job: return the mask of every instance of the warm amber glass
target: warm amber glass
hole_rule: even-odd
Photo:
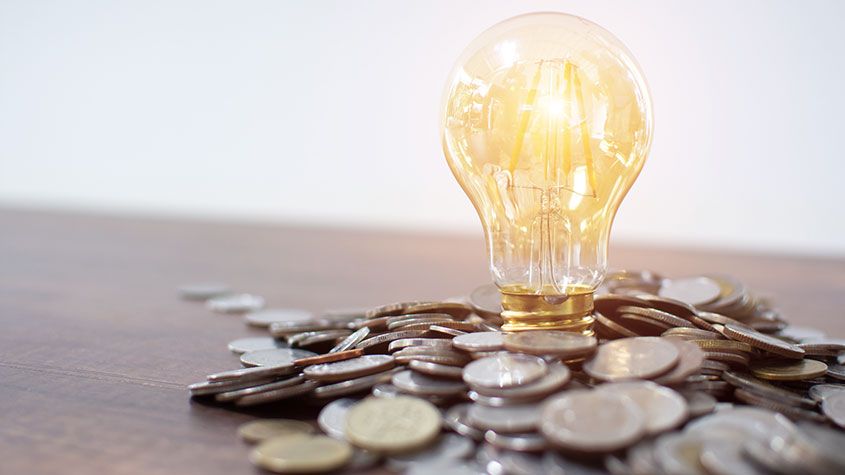
[[[650,97],[642,74],[628,50],[608,31],[582,18],[558,13],[536,13],[511,18],[485,31],[466,48],[448,80],[443,109],[443,146],[450,168],[476,208],[484,228],[494,281],[504,291],[506,316],[509,310],[508,295],[514,307],[531,307],[530,299],[543,299],[543,309],[569,295],[576,299],[593,291],[600,283],[606,270],[608,237],[615,212],[639,173],[650,148],[652,129]],[[583,321],[584,312],[561,319],[545,321],[545,326],[578,329],[590,326]],[[588,304],[583,298],[567,308],[581,308]],[[526,311],[519,311],[520,318],[527,319]],[[542,317],[529,320],[544,324]]]

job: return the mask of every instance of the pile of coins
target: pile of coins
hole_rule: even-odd
[[[228,349],[239,355],[242,368],[218,372],[189,387],[191,396],[238,407],[265,405],[282,417],[290,408],[278,401],[297,399],[322,405],[316,427],[303,421],[263,418],[240,427],[242,440],[255,445],[249,459],[260,468],[280,473],[324,472],[342,469],[358,470],[382,464],[391,470],[417,474],[601,474],[845,474],[845,370],[845,340],[830,339],[817,330],[789,325],[767,299],[754,295],[740,282],[728,276],[665,278],[652,272],[621,271],[610,274],[596,295],[594,335],[547,330],[506,333],[499,330],[501,305],[496,287],[482,286],[465,299],[395,303],[365,310],[332,311],[317,315],[294,309],[264,309],[260,296],[233,293],[223,284],[192,285],[180,289],[184,299],[202,300],[214,312],[242,314],[247,325],[268,329],[269,336],[234,339]]]

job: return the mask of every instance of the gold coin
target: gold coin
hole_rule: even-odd
[[[781,381],[789,381],[806,380],[821,376],[825,374],[827,370],[827,365],[819,361],[806,359],[795,361],[765,361],[753,364],[751,370],[754,375],[762,379]]]
[[[242,424],[238,429],[238,436],[248,443],[257,443],[278,436],[292,434],[309,434],[314,432],[314,428],[309,424],[303,421],[286,419],[262,419]]]
[[[435,406],[428,402],[414,397],[398,396],[390,399],[380,398],[373,398],[365,400],[351,408],[347,416],[346,437],[353,444],[367,450],[382,453],[394,453],[410,451],[423,447],[435,439],[441,431],[441,415]]]
[[[353,455],[352,449],[348,443],[324,436],[297,435],[293,436],[288,435],[268,439],[257,446],[250,454],[250,461],[258,467],[277,473],[321,473],[337,469],[345,465]]]

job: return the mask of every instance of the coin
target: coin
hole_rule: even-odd
[[[422,346],[435,347],[443,349],[452,349],[452,340],[447,339],[425,338],[405,338],[391,341],[388,347],[388,351],[391,353],[405,348],[412,347]]]
[[[845,391],[845,385],[835,384],[817,384],[810,387],[808,391],[808,395],[814,400],[818,402],[822,401],[826,397],[834,392]]]
[[[607,391],[572,390],[555,397],[544,404],[541,415],[540,430],[547,440],[562,448],[586,453],[605,453],[624,448],[631,445],[642,437],[646,430],[646,420],[644,414],[630,398]]]
[[[681,395],[671,389],[659,385],[649,381],[629,381],[603,384],[597,387],[596,391],[607,391],[630,398],[645,415],[645,430],[648,435],[653,436],[677,427],[686,421],[689,413],[686,401]]]
[[[230,289],[227,284],[214,282],[208,282],[206,283],[196,283],[183,285],[179,287],[178,291],[181,297],[186,300],[199,301],[203,301],[229,293]]]
[[[805,398],[759,379],[749,374],[733,371],[727,371],[722,374],[722,379],[734,386],[770,399],[793,405],[801,405],[809,407],[814,407],[817,403],[810,399]]]
[[[287,419],[261,419],[242,424],[238,428],[238,436],[246,442],[251,444],[258,443],[273,437],[290,434],[309,434],[314,432],[313,426],[303,421]]]
[[[686,433],[672,433],[664,434],[655,440],[654,455],[656,461],[664,473],[690,475],[707,475],[700,463],[701,450],[705,439]]]
[[[754,352],[754,348],[750,345],[741,341],[710,339],[704,339],[698,340],[688,340],[704,350],[709,351],[729,352],[752,353]]]
[[[240,354],[252,351],[267,349],[285,348],[286,344],[271,337],[248,337],[231,341],[228,345],[228,349],[234,353]]]
[[[240,360],[244,366],[271,366],[276,367],[291,364],[296,360],[318,355],[315,352],[299,349],[279,348],[275,349],[260,350],[248,352],[241,355]]]
[[[775,439],[787,439],[795,430],[795,426],[784,416],[775,412],[762,408],[747,406],[718,410],[712,414],[689,423],[685,428],[686,432],[714,437],[735,438],[742,440],[748,440],[752,439],[769,441]]]
[[[685,379],[701,371],[705,358],[705,353],[695,344],[685,340],[681,340],[677,338],[664,338],[670,343],[675,346],[679,353],[678,363],[666,373],[654,379],[656,383],[664,385],[674,385],[682,383]]]
[[[717,400],[709,394],[699,391],[685,391],[680,394],[686,399],[689,413],[691,417],[695,418],[712,412],[716,409]]]
[[[350,408],[359,402],[359,399],[346,398],[335,400],[328,404],[321,410],[317,419],[318,426],[328,435],[339,440],[345,440],[346,417]]]
[[[547,364],[541,358],[529,355],[502,353],[473,361],[464,368],[463,378],[466,383],[472,386],[507,388],[518,385],[527,384],[542,378],[548,371]]]
[[[295,360],[293,364],[298,367],[303,367],[312,365],[328,363],[346,360],[362,356],[364,351],[361,349],[352,349],[349,350],[303,358]]]
[[[476,312],[483,317],[490,318],[498,318],[503,310],[501,302],[501,293],[496,285],[488,284],[475,289],[470,295],[469,299],[471,304]]]
[[[594,351],[597,346],[597,341],[595,337],[572,332],[548,330],[539,330],[535,331],[526,331],[508,334],[504,335],[504,347],[511,351],[539,355],[553,355],[566,358],[583,356]]]
[[[694,325],[687,320],[676,316],[668,312],[662,311],[657,309],[637,306],[623,306],[618,308],[618,312],[638,315],[652,319],[660,323],[674,327],[679,327],[694,328]]]
[[[440,378],[455,379],[462,380],[463,370],[461,367],[450,366],[441,364],[416,360],[409,361],[408,367],[416,372],[431,376]]]
[[[417,314],[413,315],[406,315],[391,317],[388,321],[387,329],[393,331],[401,329],[409,330],[426,329],[433,323],[448,322],[455,321],[453,316],[446,314]]]
[[[291,361],[290,363],[271,366],[241,368],[212,374],[207,376],[208,382],[217,382],[237,380],[241,382],[265,379],[270,379],[295,373],[296,369]]]
[[[611,337],[615,338],[626,337],[634,337],[638,336],[636,333],[606,317],[602,313],[594,312],[595,321],[598,325],[597,331],[601,334],[606,334]]]
[[[717,282],[710,278],[706,277],[690,277],[688,278],[681,278],[664,280],[658,294],[659,296],[678,300],[694,306],[698,306],[710,303],[718,299],[721,294],[721,288]]]
[[[394,398],[374,398],[365,400],[351,408],[347,416],[346,436],[350,442],[364,449],[382,453],[398,453],[420,448],[434,440],[440,432],[441,418],[439,411],[432,404],[417,398],[405,396],[398,396]]]
[[[772,410],[784,415],[794,420],[805,419],[817,422],[825,422],[825,418],[819,415],[818,413],[797,407],[792,406],[774,399],[770,399],[754,393],[739,388],[734,391],[735,398],[748,404],[757,406]]]
[[[313,381],[305,381],[297,385],[290,386],[279,389],[271,390],[245,396],[235,400],[234,404],[241,407],[272,403],[278,401],[302,395],[309,393],[316,388],[318,384]]]
[[[363,348],[367,352],[374,352],[379,350],[382,346],[386,346],[393,341],[403,339],[415,339],[421,337],[427,333],[425,330],[406,330],[402,331],[398,331],[385,333],[367,338],[355,345],[355,348]]]
[[[419,304],[428,303],[430,302],[416,301],[411,301],[407,302],[398,302],[377,307],[366,311],[364,316],[367,318],[376,318],[380,317],[402,315],[400,314],[406,313],[406,309]]]
[[[428,396],[456,396],[461,394],[467,389],[463,382],[433,378],[410,370],[406,370],[394,374],[390,382],[402,391],[409,394]]]
[[[731,324],[725,324],[723,330],[724,335],[732,339],[745,342],[754,347],[789,358],[802,358],[804,354],[804,350],[796,345],[791,344],[784,341],[757,331]]]
[[[828,368],[826,364],[815,360],[804,359],[798,360],[762,361],[756,362],[751,366],[751,370],[755,377],[768,380],[787,381],[808,380],[826,374]]]
[[[490,331],[488,332],[480,332],[470,333],[463,335],[459,335],[452,339],[452,345],[456,348],[466,351],[474,352],[479,351],[498,351],[504,349],[504,333],[496,331]]]
[[[333,382],[356,378],[383,371],[392,368],[395,364],[393,357],[386,355],[366,355],[351,359],[330,363],[324,363],[306,367],[303,372],[307,378],[320,381]]]
[[[309,436],[287,437],[282,436],[269,439],[258,445],[250,454],[250,459],[252,463],[266,470],[278,473],[321,473],[337,469],[343,466],[351,459],[353,452],[348,443],[323,436]]]
[[[468,408],[467,419],[468,424],[480,430],[492,430],[500,434],[509,433],[530,432],[537,429],[540,418],[540,407],[534,404],[518,405],[503,407],[490,407],[479,404],[473,404]]]
[[[467,332],[474,331],[474,326],[471,325],[469,328],[458,329],[451,326],[447,326],[440,324],[433,324],[428,327],[429,332],[439,333],[444,335],[453,336],[458,336],[466,334]],[[461,323],[460,321],[455,323]]]
[[[490,430],[484,432],[484,440],[496,448],[520,452],[542,452],[548,448],[548,444],[545,438],[541,435],[537,433],[508,434],[500,433]]]
[[[394,454],[387,460],[387,465],[391,470],[401,471],[411,466],[429,466],[433,464],[444,463],[458,463],[460,460],[468,458],[475,453],[475,445],[471,440],[456,434],[442,434],[429,446],[421,450],[408,453]]]
[[[836,379],[845,380],[845,365],[839,364],[832,364],[828,366],[826,373],[829,376]]]
[[[399,368],[394,368],[389,370],[348,380],[322,386],[315,389],[313,393],[315,398],[323,399],[328,398],[334,398],[356,394],[370,389],[382,383],[390,381],[392,374],[396,372]]]
[[[246,388],[274,381],[276,377],[266,377],[266,378],[255,380],[231,380],[214,382],[206,381],[192,384],[188,386],[189,391],[192,397],[210,396],[222,393]]]
[[[617,381],[629,379],[646,379],[664,374],[674,367],[679,358],[679,353],[676,347],[671,343],[658,337],[637,337],[615,340],[599,346],[595,354],[583,364],[583,370],[590,376],[603,381]]]
[[[480,394],[491,397],[496,397],[515,400],[523,400],[540,398],[548,396],[566,385],[571,380],[571,372],[564,364],[552,364],[548,366],[548,373],[540,379],[533,382],[508,388],[496,388],[480,386],[475,386],[474,389]]]
[[[304,381],[304,376],[300,375],[296,375],[285,379],[272,381],[272,382],[257,384],[254,381],[251,386],[240,389],[223,392],[215,395],[215,400],[219,402],[231,402],[248,395],[284,388],[300,384]]]
[[[845,429],[845,392],[839,391],[830,394],[822,400],[821,407],[824,414],[833,422],[841,428]]]
[[[467,414],[470,404],[465,403],[452,406],[446,413],[444,417],[444,421],[449,428],[458,434],[476,441],[480,441],[483,440],[483,431],[477,429],[468,424],[467,419]]]
[[[261,309],[264,305],[264,300],[262,297],[250,294],[243,293],[241,294],[224,295],[212,298],[206,301],[206,305],[209,310],[220,313],[234,314],[238,314],[255,311]]]
[[[314,318],[312,313],[301,309],[267,309],[259,311],[252,311],[245,316],[246,323],[252,326],[264,328],[269,327],[272,323],[279,322],[284,322],[288,323],[295,322],[313,322]]]
[[[697,328],[692,328],[678,327],[676,328],[672,328],[664,332],[661,336],[666,337],[677,337],[689,340],[698,339],[724,339],[721,335],[717,333]]]

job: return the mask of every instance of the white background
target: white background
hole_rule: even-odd
[[[845,37],[842,30],[845,2],[799,1],[618,2],[596,1],[229,1],[0,1],[0,206],[66,208],[111,212],[235,218],[386,228],[430,228],[479,234],[480,227],[470,205],[454,181],[442,157],[437,129],[442,87],[455,58],[474,36],[501,20],[528,11],[553,10],[579,14],[613,31],[635,54],[649,81],[655,107],[656,133],[651,156],[615,222],[614,239],[702,246],[845,254],[845,155],[840,151],[845,137]]]

